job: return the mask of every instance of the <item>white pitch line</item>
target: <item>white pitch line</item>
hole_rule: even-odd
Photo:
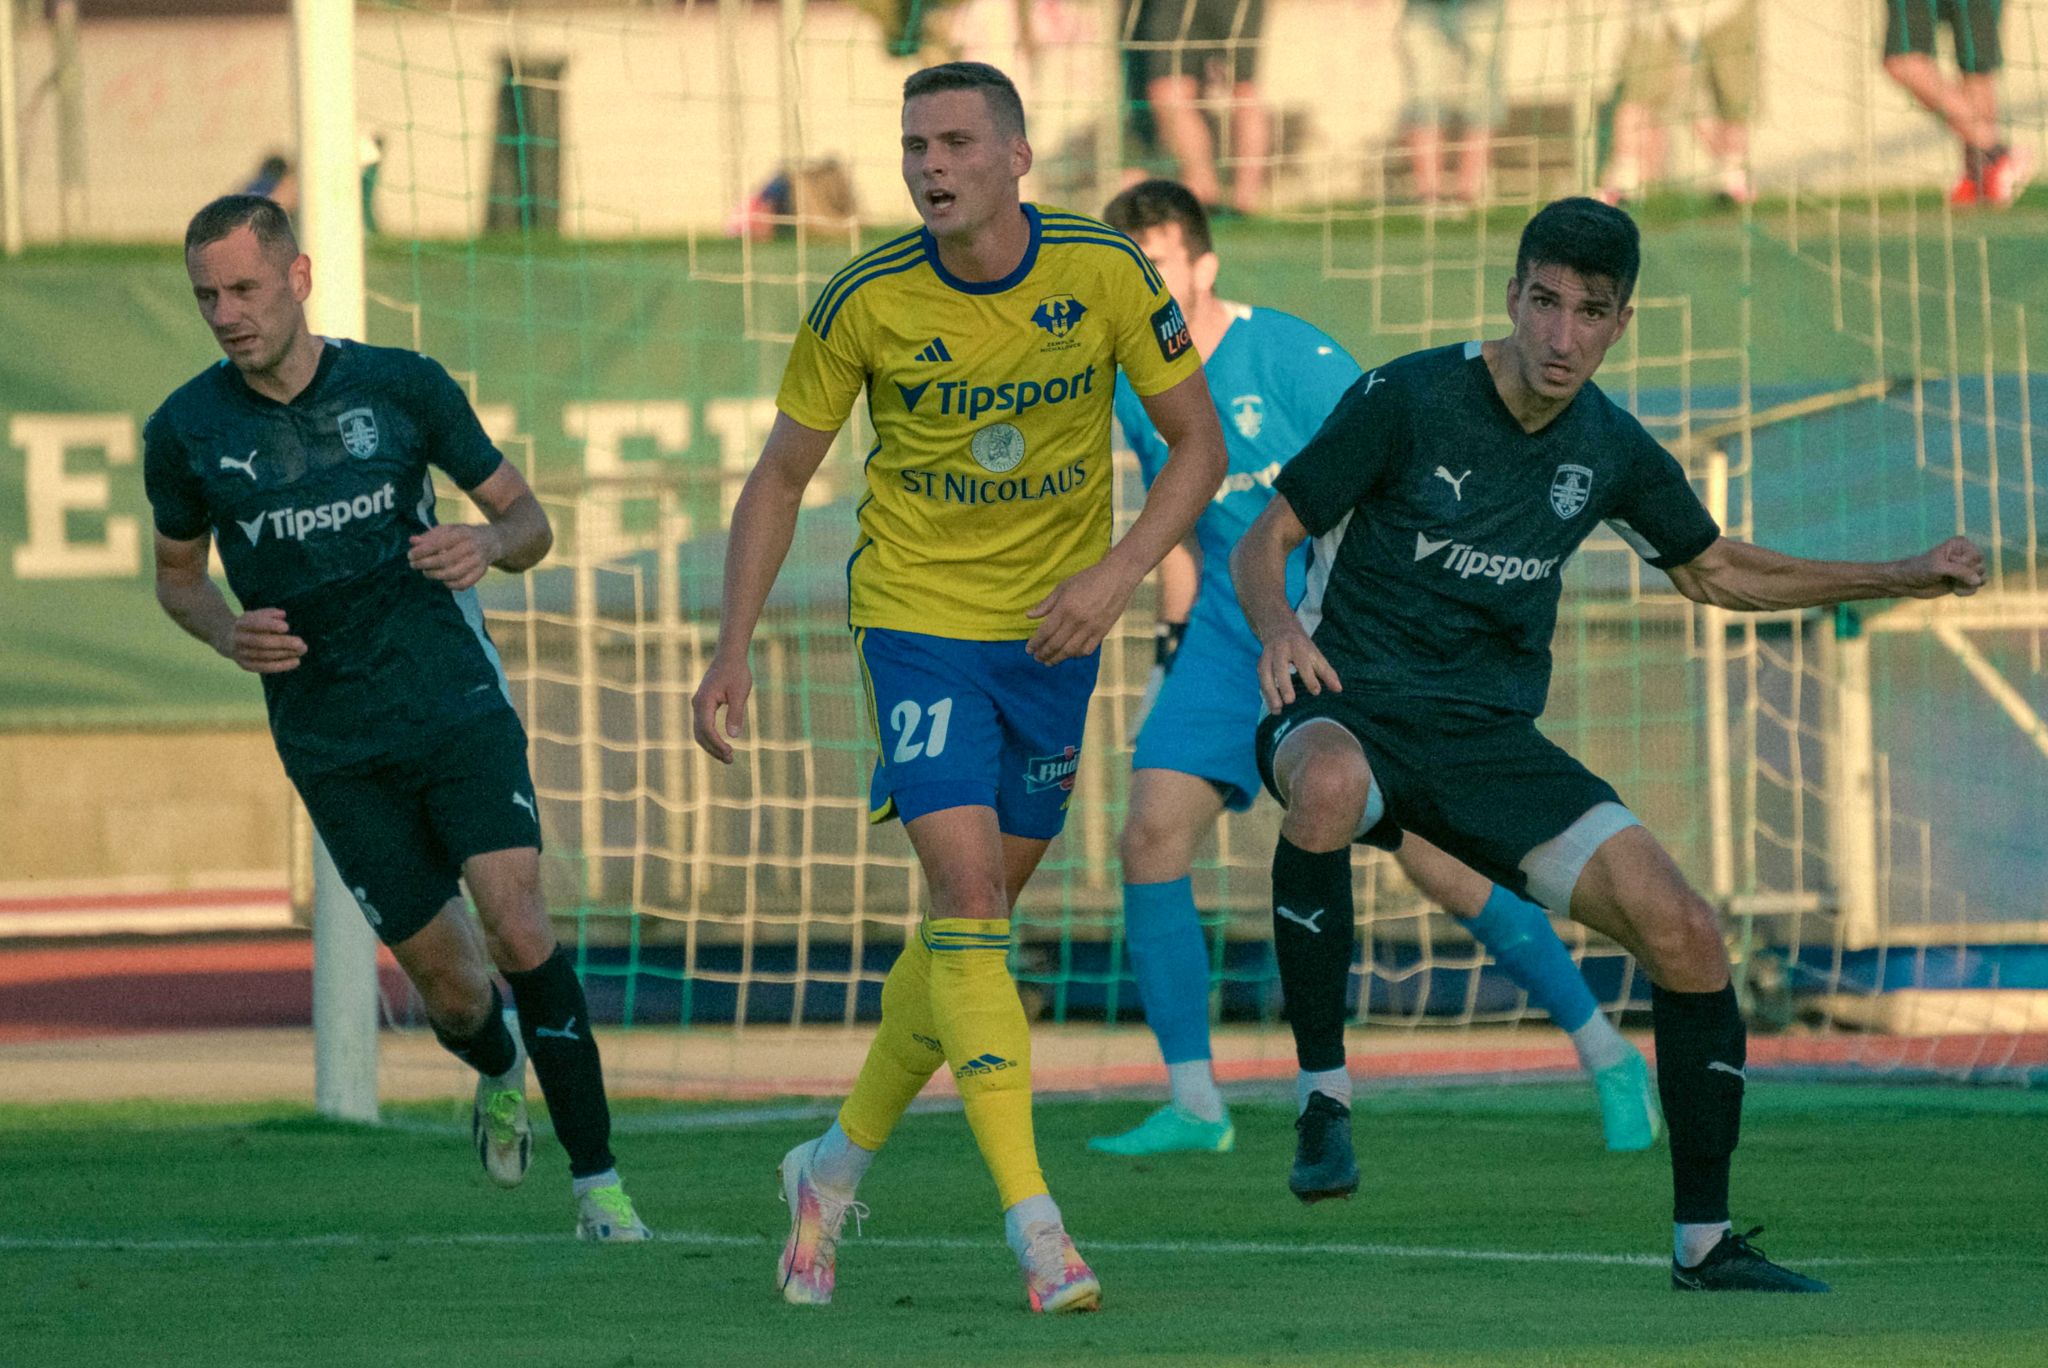
[[[1667,1260],[1657,1256],[1576,1251],[1519,1251],[1341,1242],[1224,1241],[1145,1241],[1089,1239],[1083,1242],[1093,1252],[1209,1257],[1296,1257],[1379,1258],[1465,1262],[1644,1267],[1664,1267]],[[243,1252],[296,1249],[481,1246],[522,1246],[571,1243],[573,1236],[535,1233],[464,1233],[384,1237],[345,1233],[291,1237],[159,1239],[151,1238],[43,1238],[0,1235],[0,1253],[111,1252],[158,1253],[195,1252]],[[1826,1257],[1797,1260],[1804,1267],[2042,1262],[2039,1258],[1956,1255],[1889,1258]],[[916,1251],[993,1250],[994,1240],[957,1237],[858,1237],[853,1245]],[[659,1234],[656,1241],[687,1246],[763,1249],[774,1247],[770,1237],[684,1231]]]

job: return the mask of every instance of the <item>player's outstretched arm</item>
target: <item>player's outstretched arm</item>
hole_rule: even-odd
[[[1341,693],[1343,687],[1336,672],[1302,628],[1286,595],[1286,560],[1309,534],[1286,496],[1278,493],[1240,540],[1231,557],[1232,580],[1245,615],[1264,646],[1259,665],[1260,688],[1269,709],[1275,711],[1294,701],[1296,678],[1314,695],[1326,686]]]
[[[720,628],[716,650],[692,702],[695,739],[701,748],[723,763],[732,763],[731,739],[740,736],[752,683],[747,657],[751,637],[775,579],[791,545],[804,491],[831,447],[836,433],[812,429],[779,412],[758,462],[745,483],[733,512],[725,561]]]
[[[1853,601],[1897,597],[1926,598],[1972,594],[1985,583],[1984,551],[1959,535],[1920,555],[1885,562],[1839,562],[1800,558],[1722,536],[1696,558],[1667,572],[1681,593],[1695,602],[1738,611],[1763,611],[1806,608]]]
[[[517,573],[537,565],[553,546],[550,522],[522,473],[508,461],[501,461],[495,471],[467,494],[489,521],[483,525],[462,523],[441,524],[411,538],[407,559],[413,568],[458,592],[472,587],[493,567]]]
[[[159,532],[155,538],[155,585],[158,602],[179,626],[246,670],[260,674],[279,673],[295,669],[306,650],[304,641],[290,634],[283,610],[268,607],[237,616],[207,572],[211,536],[185,540],[170,539]]]
[[[1032,657],[1049,666],[1094,651],[1113,628],[1138,584],[1193,527],[1227,473],[1227,456],[1220,424],[1203,374],[1198,370],[1163,392],[1141,400],[1150,420],[1168,446],[1168,459],[1150,489],[1144,506],[1130,530],[1101,561],[1065,579],[1027,613],[1042,623],[1026,645]]]

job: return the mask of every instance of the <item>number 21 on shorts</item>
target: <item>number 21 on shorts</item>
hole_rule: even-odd
[[[897,737],[891,763],[905,763],[923,757],[936,758],[944,751],[954,700],[949,696],[933,702],[928,709],[911,700],[900,700],[891,711],[890,720]],[[929,724],[920,738],[918,729],[928,718]]]

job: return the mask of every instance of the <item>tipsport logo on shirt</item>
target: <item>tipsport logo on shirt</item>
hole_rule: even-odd
[[[990,413],[1011,413],[1019,416],[1036,407],[1059,405],[1092,395],[1095,368],[1092,364],[1080,373],[1043,380],[1032,379],[1007,381],[991,385],[969,381],[929,380],[913,386],[895,382],[908,414],[916,415],[928,392],[936,388],[937,410],[927,410],[925,417],[962,417],[972,421]]]
[[[251,520],[235,519],[252,547],[259,544],[268,529],[274,541],[286,539],[303,542],[311,532],[336,531],[356,521],[391,512],[395,509],[395,488],[389,481],[376,491],[307,508],[289,507],[261,513]]]

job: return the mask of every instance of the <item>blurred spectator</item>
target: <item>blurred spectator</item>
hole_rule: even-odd
[[[1886,72],[1927,109],[1944,119],[1963,144],[1964,173],[1949,194],[1950,202],[1958,206],[1988,203],[2007,208],[2023,189],[2032,169],[2031,155],[2002,141],[1994,77],[2002,65],[2000,32],[2003,4],[1994,0],[1888,0],[1884,66]],[[1958,74],[1953,83],[1942,75],[1935,60],[1937,26],[1945,22],[1952,30]]]
[[[1398,44],[1405,85],[1402,125],[1417,197],[1427,204],[1441,201],[1446,125],[1455,119],[1460,136],[1455,197],[1464,204],[1478,204],[1484,193],[1492,139],[1504,120],[1505,104],[1501,88],[1504,0],[1408,0],[1398,26]]]
[[[1704,82],[1712,112],[1699,112],[1693,123],[1696,134],[1713,163],[1716,194],[1732,204],[1751,204],[1756,196],[1748,172],[1749,124],[1756,110],[1759,37],[1758,0],[1638,0],[1623,58],[1620,98],[1614,117],[1612,150],[1600,197],[1612,205],[1640,199],[1647,184],[1662,176],[1671,127],[1693,109],[1695,85]]]
[[[358,148],[360,188],[363,224],[366,233],[375,234],[380,231],[376,214],[376,191],[381,176],[385,150],[385,135],[380,131],[365,131],[359,138]]]
[[[289,215],[297,217],[300,199],[298,170],[283,152],[273,150],[265,155],[250,178],[237,189],[236,193],[263,196],[273,201]],[[359,137],[358,160],[364,229],[371,234],[379,231],[375,211],[376,190],[384,154],[385,139],[382,131],[366,131]]]
[[[291,215],[295,215],[298,207],[298,178],[290,161],[282,152],[273,151],[265,155],[253,175],[239,187],[237,193],[262,196],[270,199]]]
[[[794,237],[799,221],[810,228],[842,231],[852,226],[858,212],[850,176],[838,159],[828,158],[808,163],[794,178],[783,168],[734,212],[727,225],[728,233],[758,241]]]
[[[1263,17],[1263,0],[1141,0],[1133,34],[1147,62],[1146,92],[1162,149],[1175,161],[1178,179],[1212,212],[1222,205],[1223,196],[1209,111],[1216,111],[1234,157],[1229,208],[1247,214],[1262,206],[1270,147],[1270,123],[1254,82]]]

